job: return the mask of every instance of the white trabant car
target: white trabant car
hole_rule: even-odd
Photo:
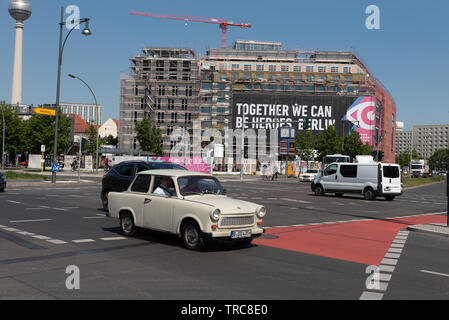
[[[134,236],[137,227],[146,228],[176,234],[180,236],[186,248],[193,250],[201,250],[210,239],[230,239],[249,244],[252,239],[263,234],[262,220],[266,213],[266,208],[257,204],[227,197],[219,181],[211,175],[182,170],[149,170],[138,173],[126,192],[109,192],[109,217],[120,219],[120,225],[122,233],[127,236]]]

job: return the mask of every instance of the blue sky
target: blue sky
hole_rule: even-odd
[[[51,103],[55,101],[60,8],[75,5],[79,6],[82,16],[91,18],[92,37],[84,37],[75,30],[70,37],[64,53],[61,101],[93,102],[90,93],[79,81],[67,77],[67,73],[73,73],[87,81],[95,92],[100,103],[104,105],[104,119],[119,116],[119,80],[121,72],[128,72],[129,57],[140,52],[140,47],[149,46],[191,47],[199,54],[205,54],[206,49],[220,46],[221,33],[217,25],[198,23],[186,23],[171,20],[133,16],[129,15],[130,10],[220,18],[252,24],[251,30],[231,27],[228,33],[228,46],[236,39],[279,41],[288,49],[311,50],[347,50],[353,48],[392,94],[398,107],[398,121],[404,121],[407,129],[416,124],[434,124],[449,123],[449,49],[447,16],[449,12],[449,2],[445,0],[420,1],[390,0],[337,0],[303,1],[232,0],[158,1],[130,0],[126,1],[86,0],[29,0],[33,7],[33,15],[25,24],[23,66],[23,103],[31,104]],[[14,20],[10,18],[7,8],[10,0],[0,0],[0,100],[10,101],[14,43]],[[381,30],[365,29],[366,7],[372,4],[380,8]]]

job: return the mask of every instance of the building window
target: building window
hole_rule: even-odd
[[[191,86],[186,86],[186,96],[192,96],[193,94],[193,87]]]
[[[276,65],[269,65],[269,71],[276,71]]]
[[[306,72],[313,72],[313,66],[306,66]]]
[[[331,67],[331,72],[334,73],[338,73],[338,67]]]
[[[206,107],[201,107],[201,113],[206,114],[210,114],[211,112],[211,107],[205,106]]]
[[[232,70],[239,70],[240,68],[239,64],[232,64]]]
[[[160,110],[161,108],[161,100],[162,99],[158,98],[156,100],[156,108]]]
[[[351,73],[351,67],[344,67],[343,70],[344,73]]]
[[[162,96],[165,95],[165,85],[159,85],[158,88],[158,95]]]
[[[289,80],[289,75],[281,75],[281,81],[284,82],[288,82]]]
[[[319,66],[318,68],[318,72],[322,73],[326,72],[326,67],[324,66]]]
[[[191,123],[192,121],[192,114],[190,113],[186,113],[184,116],[186,124],[187,123]]]
[[[172,114],[171,112],[171,123],[177,123],[177,113],[173,112]]]
[[[168,99],[168,109],[170,110],[174,110],[175,106],[175,100],[173,99]]]
[[[281,71],[284,72],[288,72],[289,70],[289,66],[283,65],[281,67]]]
[[[256,71],[264,71],[264,65],[256,65]]]
[[[172,94],[173,96],[177,96],[178,94],[178,87],[177,85],[173,85],[172,88]]]
[[[182,99],[181,104],[181,110],[187,110],[188,106],[188,100],[186,99]]]
[[[251,71],[252,67],[251,65],[244,65],[244,71]]]
[[[301,72],[301,66],[294,66],[294,72]]]
[[[212,84],[210,83],[202,83],[202,89],[207,90],[211,90],[212,88]]]
[[[158,112],[158,123],[164,123],[164,118],[165,114],[162,112]]]

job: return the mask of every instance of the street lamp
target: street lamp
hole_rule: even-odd
[[[2,140],[2,157],[1,161],[2,165],[1,164],[2,172],[4,172],[5,153],[5,126],[6,128],[5,118],[4,114],[5,104],[2,104],[2,121],[3,119],[2,126],[3,131]]]
[[[96,173],[98,174],[99,159],[98,158],[99,150],[98,152],[99,146],[99,109],[97,100],[95,95],[93,91],[89,85],[82,79],[77,76],[73,75],[74,74],[69,74],[68,76],[74,79],[78,79],[79,80],[86,85],[92,94],[94,98],[96,107],[97,117],[97,124],[96,143]]]
[[[61,7],[61,19],[59,24],[60,28],[59,50],[58,55],[58,68],[57,81],[56,104],[55,127],[54,141],[53,158],[53,164],[55,164],[57,160],[58,136],[59,107],[60,101],[60,89],[61,71],[63,51],[67,40],[73,30],[83,23],[85,23],[85,27],[82,32],[82,35],[89,36],[92,34],[89,28],[89,18],[84,18],[70,22],[72,23],[76,23],[68,33],[63,42],[63,29],[66,24],[63,19],[64,17],[64,7]],[[52,183],[56,183],[56,173],[54,170],[52,173]]]

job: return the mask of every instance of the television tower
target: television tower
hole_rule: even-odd
[[[12,18],[16,20],[15,29],[16,27],[15,40],[14,63],[13,70],[12,89],[12,93],[11,104],[22,104],[22,62],[23,40],[23,35],[24,21],[30,17],[32,13],[32,8],[27,0],[11,0],[9,5],[8,10]]]

